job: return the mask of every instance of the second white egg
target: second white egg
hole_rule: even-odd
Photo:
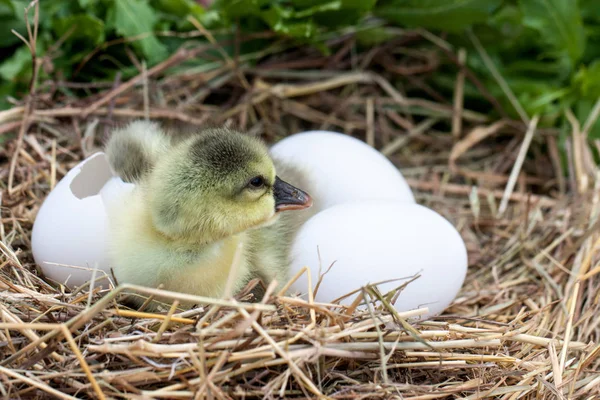
[[[273,145],[270,150],[273,157],[302,169],[311,187],[309,193],[315,201],[315,211],[323,210],[338,204],[375,199],[385,199],[411,203],[415,202],[411,189],[396,166],[377,150],[360,140],[344,134],[327,131],[308,131],[289,136]]]
[[[311,218],[300,230],[292,250],[291,277],[306,266],[310,268],[313,288],[317,283],[321,271],[324,275],[315,298],[317,302],[330,302],[364,286],[390,280],[398,280],[377,285],[378,289],[383,293],[398,287],[415,276],[421,276],[409,283],[401,292],[395,304],[397,311],[406,311],[426,307],[430,310],[424,317],[439,314],[453,301],[464,283],[467,267],[467,253],[465,245],[457,230],[444,218],[435,212],[421,205],[388,201],[368,201],[337,205],[321,212]],[[306,295],[309,286],[306,273],[291,287],[292,291]],[[342,300],[341,304],[351,304],[355,295]]]

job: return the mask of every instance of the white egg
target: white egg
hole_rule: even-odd
[[[44,201],[37,214],[32,231],[32,249],[34,260],[48,278],[72,288],[83,284],[91,279],[93,268],[98,268],[95,285],[107,288],[110,271],[107,250],[108,219],[106,211],[106,207],[123,193],[132,189],[134,185],[128,184],[113,176],[104,154],[100,152],[88,157],[68,172],[57,184]]]
[[[270,151],[273,157],[293,165],[299,166],[306,174],[311,185],[309,193],[313,198],[316,211],[320,211],[338,204],[375,199],[385,199],[411,203],[415,202],[411,189],[396,166],[378,151],[360,140],[341,133],[325,131],[308,131],[289,136],[272,146]]]
[[[292,248],[293,259],[290,276],[293,276],[305,266],[310,268],[313,288],[317,284],[320,268],[322,274],[332,265],[328,273],[324,275],[315,299],[319,302],[329,302],[367,285],[394,279],[403,280],[376,285],[383,294],[398,287],[416,275],[421,276],[404,287],[394,306],[400,312],[426,307],[430,310],[423,318],[441,313],[453,301],[464,281],[467,268],[467,254],[465,244],[456,229],[444,218],[435,212],[421,205],[388,201],[366,201],[361,203],[341,204],[320,212],[303,225]],[[306,272],[291,288],[292,292],[301,293],[306,298],[308,280]],[[339,302],[346,305],[351,304],[357,295],[353,295]]]

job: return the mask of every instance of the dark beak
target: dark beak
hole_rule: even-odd
[[[307,208],[311,206],[313,202],[309,194],[293,186],[277,177],[276,176],[273,189],[275,200],[275,210],[276,212],[288,210],[299,210]]]

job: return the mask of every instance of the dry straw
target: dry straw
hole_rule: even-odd
[[[600,397],[600,299],[598,170],[592,161],[587,133],[599,114],[596,106],[582,130],[570,115],[574,132],[566,141],[567,161],[560,159],[559,133],[527,121],[496,120],[468,109],[462,97],[466,83],[478,88],[502,116],[507,114],[463,62],[467,55],[429,33],[404,31],[387,44],[371,49],[357,48],[351,34],[329,40],[334,53],[329,57],[309,48],[284,49],[279,43],[251,56],[215,59],[201,70],[183,64],[220,45],[211,37],[208,44],[192,45],[128,81],[81,83],[43,81],[31,86],[30,94],[0,115],[1,160],[0,295],[0,395],[4,398],[295,398],[528,399],[588,399]],[[390,303],[394,297],[380,294],[372,287],[362,289],[361,298],[374,301],[368,308],[315,303],[311,293],[305,300],[268,291],[260,303],[248,305],[249,295],[240,294],[234,299],[197,299],[203,306],[185,312],[176,305],[187,297],[166,292],[174,301],[158,313],[127,309],[118,303],[120,289],[107,292],[89,285],[73,291],[43,280],[33,266],[29,235],[38,208],[53,185],[84,156],[98,149],[105,128],[144,116],[173,125],[231,124],[272,142],[288,134],[308,128],[339,130],[369,142],[401,166],[420,203],[437,210],[455,225],[468,245],[470,265],[464,288],[443,315],[419,323],[414,319],[424,310],[396,313]],[[456,93],[440,93],[426,81],[443,56],[457,63]],[[166,294],[158,289],[128,288],[148,297]],[[65,88],[79,93],[79,100],[66,94]],[[413,96],[416,91],[428,93],[428,99]]]

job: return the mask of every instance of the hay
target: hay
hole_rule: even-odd
[[[464,81],[472,81],[484,91],[469,69],[457,69],[457,85],[449,100],[427,83],[442,58],[465,59],[444,46],[414,50],[428,42],[417,32],[403,32],[396,40],[374,49],[357,51],[351,34],[333,40],[331,57],[306,48],[271,47],[244,60],[219,59],[199,70],[184,62],[206,56],[211,46],[188,47],[130,81],[88,83],[40,82],[27,100],[0,114],[2,197],[0,285],[0,394],[5,398],[277,398],[412,398],[584,399],[600,397],[600,303],[598,255],[598,169],[591,161],[587,138],[575,120],[567,145],[567,170],[559,158],[559,132],[536,127],[537,118],[525,121],[495,120],[465,107],[462,97]],[[459,230],[469,249],[470,269],[463,290],[443,315],[418,324],[410,319],[423,310],[399,314],[377,300],[366,311],[293,298],[268,291],[261,303],[247,306],[245,293],[182,313],[175,302],[159,315],[125,308],[117,302],[121,288],[107,293],[88,285],[73,291],[45,282],[34,269],[30,248],[30,229],[41,202],[58,180],[83,157],[95,152],[115,123],[146,116],[169,123],[230,124],[272,142],[292,133],[311,128],[343,131],[377,147],[402,169],[420,202],[446,216]],[[363,288],[365,299],[375,295],[373,288]],[[69,95],[65,88],[78,93],[79,100]],[[443,46],[442,39],[425,35]],[[498,102],[489,98],[501,116]],[[139,290],[147,296],[158,292]]]

